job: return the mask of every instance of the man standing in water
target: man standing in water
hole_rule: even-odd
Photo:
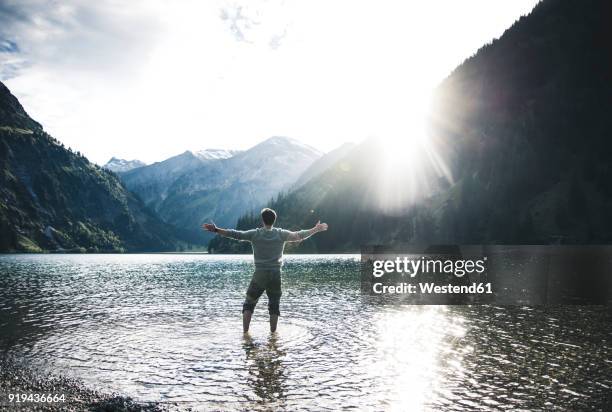
[[[276,332],[278,318],[280,314],[279,305],[281,294],[281,271],[284,246],[286,242],[299,242],[319,232],[327,230],[328,225],[319,221],[313,228],[294,232],[273,227],[277,216],[275,211],[265,207],[261,212],[263,227],[244,231],[217,228],[214,224],[203,224],[202,228],[228,238],[251,242],[254,256],[255,272],[248,288],[242,310],[243,316],[243,329],[244,333],[248,332],[253,311],[260,296],[266,291],[269,302],[270,328],[271,332]]]

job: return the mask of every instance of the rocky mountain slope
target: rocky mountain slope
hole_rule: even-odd
[[[159,211],[160,206],[167,196],[170,188],[176,181],[179,178],[185,174],[195,170],[209,162],[230,158],[239,151],[232,151],[211,149],[197,152],[188,151],[159,162],[121,174],[121,178],[129,189],[140,196],[147,205],[154,210]]]

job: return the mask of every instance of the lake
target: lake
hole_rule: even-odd
[[[359,255],[290,255],[285,260],[279,329],[275,335],[269,334],[267,300],[264,294],[255,311],[249,337],[242,336],[241,307],[253,268],[251,256],[168,254],[118,255],[0,255],[0,347],[6,354],[23,359],[37,368],[80,379],[93,388],[105,391],[115,391],[143,402],[158,401],[175,408],[259,410],[299,408],[317,410],[346,408],[388,410],[584,409],[601,408],[612,387],[611,315],[608,308],[595,306],[519,307],[463,306],[375,306],[360,296]]]

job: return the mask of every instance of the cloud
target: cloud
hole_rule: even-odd
[[[9,79],[18,75],[21,70],[25,67],[26,63],[24,59],[19,56],[19,46],[13,41],[5,39],[4,40],[0,39],[0,79]]]
[[[284,1],[256,0],[252,0],[239,3],[225,4],[220,8],[219,17],[224,22],[236,41],[248,43],[256,45],[265,45],[274,50],[278,49],[281,45],[282,41],[287,35],[287,31],[290,24],[290,8],[286,6]]]
[[[429,2],[326,0],[293,1],[277,0],[0,0],[0,77],[20,100],[26,109],[52,135],[100,164],[115,156],[153,162],[190,149],[213,147],[242,150],[271,135],[289,135],[326,151],[348,140],[359,140],[368,136],[389,136],[404,140],[415,131],[409,115],[422,111],[428,94],[438,81],[467,56],[511,24],[520,14],[528,11],[537,0],[518,0],[501,4],[487,0],[464,2],[433,0]]]
[[[275,50],[279,48],[282,44],[283,41],[287,35],[287,31],[286,29],[280,34],[274,35],[270,38],[269,45],[270,48]]]
[[[16,43],[12,41],[8,40],[2,40],[4,41],[0,41],[0,53],[15,53],[19,52],[19,49]]]
[[[243,15],[242,6],[234,6],[230,7],[225,7],[220,10],[220,18],[224,21],[226,21],[231,32],[237,41],[244,41],[251,42],[246,39],[246,32],[253,28],[253,26],[258,25],[259,23]]]
[[[43,63],[46,71],[86,72],[88,77],[97,72],[129,73],[134,61],[145,56],[147,52],[159,39],[159,26],[156,22],[154,16],[136,2],[128,9],[124,8],[121,3],[113,1],[81,1],[64,2],[24,0],[0,2],[0,51],[3,66],[7,63],[11,68],[7,70],[13,78],[20,71]],[[2,80],[6,79],[7,74],[2,74]]]
[[[1,0],[0,5],[0,78],[19,99],[31,116],[42,124],[46,130],[69,146],[95,157],[102,141],[110,139],[109,133],[116,133],[116,128],[104,129],[103,124],[108,122],[108,117],[115,115],[113,105],[126,110],[117,103],[126,89],[140,78],[144,63],[165,33],[161,18],[153,6],[156,1],[132,0],[128,4],[116,0],[96,1],[79,0],[63,1],[24,0]]]

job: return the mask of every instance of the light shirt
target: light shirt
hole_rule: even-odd
[[[243,231],[230,229],[226,229],[226,236],[235,239],[245,241],[251,241],[256,269],[280,269],[283,263],[282,259],[285,244],[293,232],[284,229],[272,227],[270,230],[260,226],[260,228]]]

